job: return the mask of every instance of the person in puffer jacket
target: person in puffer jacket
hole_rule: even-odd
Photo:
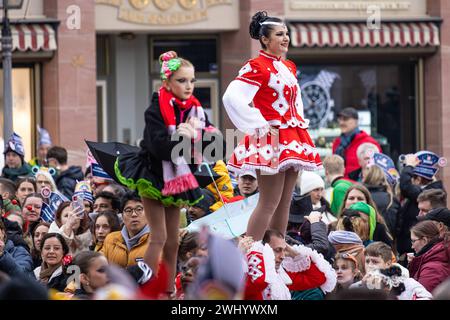
[[[14,276],[22,273],[31,275],[33,268],[33,264],[31,256],[27,250],[21,246],[15,246],[12,241],[8,240],[7,235],[7,231],[5,225],[0,220],[0,271],[4,272],[10,276]]]
[[[220,160],[215,163],[213,170],[217,174],[221,177],[217,179],[216,178],[215,183],[208,184],[205,188],[212,192],[216,201],[211,207],[210,205],[210,210],[213,212],[219,209],[225,203],[229,202],[234,196],[234,190],[228,170],[224,161]],[[216,184],[218,189],[216,189]]]
[[[248,241],[247,246],[244,250],[246,254],[248,267],[244,298],[246,300],[291,300],[293,294],[297,291],[301,291],[319,288],[325,293],[332,291],[336,284],[336,275],[331,265],[324,259],[322,255],[311,249],[304,246],[295,246],[291,247],[286,244],[283,234],[275,230],[268,229],[265,233],[262,241],[253,242],[244,238],[243,242]],[[240,247],[245,247],[241,243]]]

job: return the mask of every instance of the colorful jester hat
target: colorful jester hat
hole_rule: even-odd
[[[91,203],[95,202],[94,201],[93,195],[92,192],[90,185],[88,181],[81,181],[77,183],[77,184],[74,191],[74,196],[79,196],[85,200]]]
[[[355,210],[362,213],[367,215],[369,218],[369,239],[373,241],[373,235],[375,230],[376,224],[376,213],[375,209],[371,206],[363,202],[358,202],[353,204],[348,208],[354,210]]]

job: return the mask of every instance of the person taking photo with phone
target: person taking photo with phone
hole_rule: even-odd
[[[92,234],[89,228],[89,218],[83,208],[84,207],[77,207],[76,201],[71,202],[67,201],[60,204],[55,215],[55,221],[50,226],[49,233],[58,233],[62,235],[66,241],[69,247],[71,255],[75,255],[79,252],[89,250],[92,240]]]

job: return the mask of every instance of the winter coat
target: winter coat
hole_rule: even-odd
[[[379,213],[383,216],[391,234],[394,234],[396,222],[397,222],[397,215],[400,208],[400,202],[394,197],[390,206],[389,204],[391,201],[391,195],[387,191],[385,186],[377,186],[365,185],[371,194],[372,198],[375,203]]]
[[[387,228],[384,224],[380,223],[377,222],[375,228],[373,236],[373,240],[374,242],[379,241],[383,242],[392,247],[393,243],[393,239],[389,236],[389,232]],[[365,246],[366,246],[372,242],[372,241],[368,242],[365,242]]]
[[[7,238],[12,241],[15,246],[22,246],[25,250],[29,252],[30,248],[26,241],[24,239],[22,230],[17,222],[11,221],[3,217],[0,217],[0,219],[4,224],[6,228],[7,234]]]
[[[63,292],[66,287],[69,276],[65,273],[62,266],[61,266],[55,270],[47,283],[47,288],[50,289],[54,289],[60,292]],[[41,267],[39,267],[34,270],[34,274],[35,276],[38,281],[40,280],[39,275],[40,275]]]
[[[68,198],[71,199],[74,192],[77,181],[81,181],[84,180],[84,175],[82,171],[80,166],[70,166],[67,170],[60,172],[60,173],[55,180],[56,185],[58,189],[58,191]]]
[[[20,273],[30,274],[33,270],[33,263],[30,253],[21,246],[15,246],[11,240],[8,240],[5,245],[4,252],[2,256],[0,256],[0,270],[6,273],[10,276],[14,276]]]
[[[344,153],[345,167],[345,176],[347,177],[350,172],[357,170],[360,166],[358,162],[357,155],[357,150],[360,145],[367,142],[373,144],[377,146],[380,152],[382,151],[380,146],[378,142],[364,131],[361,130],[358,134],[356,134],[354,138],[346,149]],[[341,141],[341,137],[337,137],[333,142],[332,149],[333,154],[335,154],[338,147]]]
[[[104,241],[103,246],[100,252],[104,254],[110,264],[114,263],[124,268],[134,265],[136,265],[139,260],[143,258],[148,246],[147,241],[150,233],[145,234],[141,237],[136,245],[129,251],[120,231],[109,233]]]
[[[217,210],[224,205],[220,198],[223,197],[225,201],[230,199],[234,197],[234,190],[232,185],[230,176],[225,163],[221,159],[215,163],[213,170],[220,176],[215,182],[220,193],[219,195],[214,183],[209,184],[206,188],[213,193],[216,201],[210,208],[212,212]]]
[[[28,163],[24,163],[21,167],[17,168],[10,168],[5,166],[2,171],[2,177],[12,180],[14,183],[20,177],[29,176],[33,175],[32,174],[30,165]]]
[[[417,217],[419,213],[417,199],[420,193],[425,190],[436,189],[440,189],[444,190],[444,187],[441,181],[435,181],[423,187],[412,184],[413,170],[413,166],[405,166],[400,175],[400,187],[402,195],[406,199],[399,210],[397,223],[395,229],[395,235],[397,239],[397,250],[400,255],[407,252],[411,252],[410,229],[418,222]]]
[[[409,264],[408,267],[411,277],[418,281],[420,283],[431,293],[436,287],[450,276],[450,250],[448,242],[445,246],[443,239],[429,242],[412,260]]]
[[[75,256],[78,253],[84,251],[89,251],[89,247],[91,244],[93,239],[91,231],[89,229],[82,233],[75,236],[73,230],[70,236],[66,235],[63,230],[63,226],[59,227],[54,220],[49,227],[49,233],[57,233],[61,234],[64,238],[69,247],[71,256]]]
[[[343,177],[338,177],[332,181],[331,185],[333,189],[332,188],[331,205],[331,212],[336,216],[338,215],[343,204],[344,198],[347,191],[355,182],[351,180],[347,179]]]

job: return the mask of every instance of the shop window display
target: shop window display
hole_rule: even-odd
[[[337,121],[337,115],[342,108],[352,107],[358,110],[360,128],[373,136],[383,148],[383,152],[395,159],[401,154],[411,152],[416,149],[416,110],[414,64],[352,65],[306,65],[299,64],[298,78],[302,91],[305,117],[310,120],[310,127],[309,131],[320,151],[321,157],[331,154],[332,141],[341,134]]]

